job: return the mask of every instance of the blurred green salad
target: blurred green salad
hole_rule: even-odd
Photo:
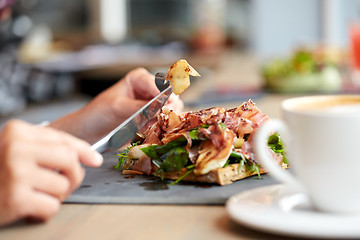
[[[262,69],[262,76],[265,82],[265,87],[270,90],[284,92],[335,92],[341,90],[342,80],[339,71],[336,66],[336,62],[329,55],[324,52],[319,51],[317,52],[306,49],[300,49],[292,53],[294,54],[287,59],[274,59],[267,63]]]

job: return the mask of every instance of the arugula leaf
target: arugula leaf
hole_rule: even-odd
[[[221,122],[219,124],[223,131],[224,130],[226,129],[226,124],[225,124]]]
[[[240,173],[244,165],[245,165],[246,170],[251,172],[252,173],[257,172],[259,179],[261,179],[261,177],[259,167],[258,165],[247,160],[243,154],[235,151],[234,151],[230,154],[230,158],[228,159],[231,159],[230,163],[239,163],[239,165],[238,172]]]
[[[182,180],[187,176],[195,170],[193,169],[189,170],[185,173],[185,174],[180,177],[175,181],[170,184],[170,185],[174,185],[181,181]]]
[[[246,162],[246,161],[245,157],[244,159],[241,159],[239,164],[238,173],[240,173],[242,169]]]
[[[141,149],[146,155],[152,159],[152,161],[160,170],[165,172],[178,171],[182,168],[185,167],[189,160],[189,156],[188,152],[185,148],[187,141],[185,137],[181,137],[174,140],[165,145],[152,145]]]
[[[147,147],[141,148],[141,152],[142,150],[146,155],[152,159],[160,159],[162,155],[168,152],[172,149],[181,146],[185,146],[187,143],[187,141],[185,137],[181,137],[172,141],[165,145],[152,145]]]
[[[160,158],[156,150],[157,145],[153,145],[139,149],[143,152],[149,157],[154,160],[158,159]]]
[[[160,168],[161,162],[158,160],[152,160],[152,163],[159,168]],[[156,174],[155,173],[155,175],[156,175]]]
[[[227,161],[223,167],[225,167],[232,163],[240,163],[239,169],[239,173],[241,171],[242,165],[244,165],[246,161],[247,163],[245,156],[243,154],[236,151],[232,151]]]
[[[229,157],[223,166],[224,167],[225,167],[229,166],[230,162],[230,158]]]
[[[124,161],[124,158],[122,158],[120,159],[119,157],[118,164],[113,167],[116,171],[123,163]]]
[[[192,140],[206,140],[207,138],[205,137],[199,138],[198,133],[198,128],[196,128],[192,129],[190,132],[189,130],[189,135]],[[209,127],[211,125],[207,124],[203,124],[205,125],[201,125],[200,128],[205,128],[205,129]]]
[[[190,171],[194,171],[195,165],[187,165],[189,162],[189,153],[185,148],[187,141],[185,137],[180,137],[164,145],[152,145],[141,149],[146,155],[152,159],[152,163],[158,167],[154,175],[157,176],[160,172],[162,181],[164,178],[164,173],[167,172],[178,171],[185,167]],[[180,181],[186,176],[179,178],[174,184]],[[198,132],[193,130],[194,137]]]
[[[237,163],[239,163],[238,172],[239,173],[240,173],[243,167],[247,162],[247,161],[243,154],[235,151],[231,151],[233,152],[231,153],[229,159],[232,159],[232,162]]]
[[[258,176],[259,179],[261,179],[260,168],[259,170],[259,165],[253,163],[251,164],[246,164],[245,167],[246,165],[246,170],[250,171],[252,173],[256,172]]]
[[[192,140],[199,140],[198,135],[198,129],[196,129],[198,128],[194,129],[190,131],[189,130],[189,135]]]
[[[195,164],[190,165],[186,166],[187,169],[194,169],[195,168]]]
[[[257,165],[254,165],[255,170],[258,176],[258,179],[261,179],[260,168],[259,170],[259,165],[255,164]]]
[[[115,155],[119,157],[118,160],[118,164],[113,167],[115,170],[119,168],[121,166],[122,166],[126,158],[127,159],[133,159],[132,157],[128,156],[128,154],[131,148],[133,148],[133,147],[138,145],[141,142],[136,142],[134,143],[130,146],[125,149],[122,153],[117,154]]]
[[[177,147],[170,150],[166,153],[162,155],[160,159],[162,162],[160,166],[165,172],[178,171],[186,165],[189,159],[188,153],[186,149],[183,147]]]
[[[287,159],[285,154],[285,150],[283,142],[279,135],[279,134],[276,133],[269,136],[268,141],[268,146],[276,153],[280,153],[283,157],[283,163],[287,164]]]
[[[232,151],[230,155],[230,158],[234,158],[234,162],[237,163],[238,163],[243,159],[245,159],[244,155],[241,153],[234,151]]]

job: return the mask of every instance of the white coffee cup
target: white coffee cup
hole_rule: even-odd
[[[360,213],[360,95],[327,95],[325,96],[311,96],[294,98],[283,101],[281,106],[283,114],[283,120],[275,119],[265,122],[257,131],[254,138],[256,155],[265,168],[276,178],[281,181],[306,192],[316,208],[322,211],[340,213]],[[268,135],[277,131],[283,139],[291,171],[280,168],[272,158],[267,146]]]

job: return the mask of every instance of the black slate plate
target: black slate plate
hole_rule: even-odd
[[[162,181],[158,178],[152,176],[134,175],[122,175],[120,171],[112,169],[117,162],[117,158],[111,156],[105,158],[104,164],[99,168],[86,168],[86,176],[82,184],[65,202],[70,203],[102,203],[125,204],[174,204],[223,205],[229,197],[242,191],[254,188],[279,183],[267,174],[262,175],[260,180],[257,175],[236,182],[232,184],[225,186],[181,182],[175,185],[168,185],[173,181]]]

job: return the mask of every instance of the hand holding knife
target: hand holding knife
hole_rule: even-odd
[[[114,151],[127,143],[130,139],[134,137],[137,132],[145,126],[157,115],[160,110],[168,100],[172,92],[172,87],[168,83],[164,84],[166,73],[157,73],[155,76],[155,82],[161,93],[155,97],[146,104],[130,117],[113,130],[107,135],[92,145],[92,149],[102,153],[109,151]]]

